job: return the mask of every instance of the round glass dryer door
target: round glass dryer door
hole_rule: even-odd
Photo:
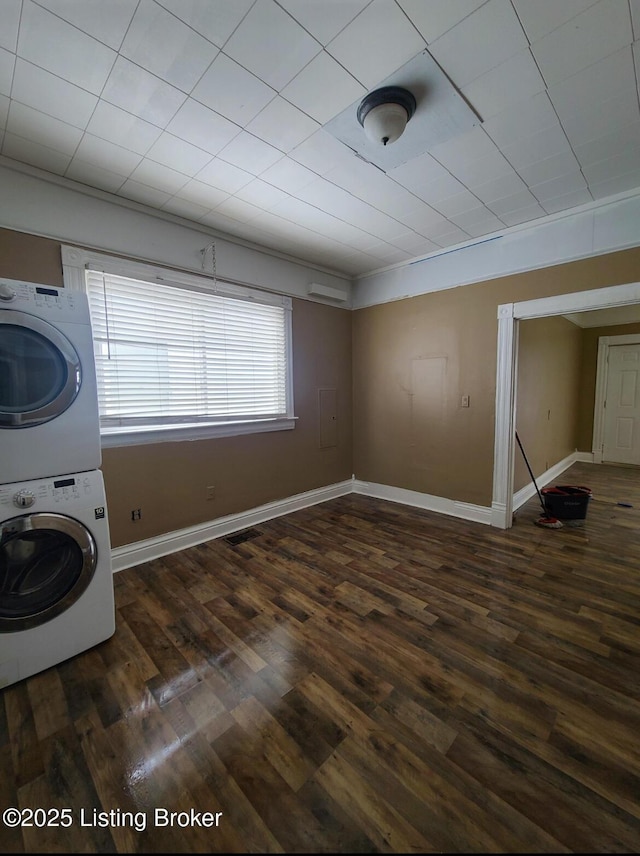
[[[0,428],[18,428],[31,427],[51,420],[63,413],[74,401],[80,389],[81,381],[81,363],[75,348],[63,334],[50,324],[33,316],[18,311],[8,310],[0,313]]]
[[[95,541],[88,529],[75,519],[54,513],[33,513],[9,519],[0,525],[0,633],[25,630],[43,624],[68,609],[86,590],[95,572],[97,553]]]

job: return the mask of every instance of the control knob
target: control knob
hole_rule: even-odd
[[[7,283],[0,283],[0,300],[6,302],[10,302],[16,298],[16,293],[14,289]]]
[[[15,505],[21,508],[26,508],[30,507],[35,503],[36,499],[34,492],[28,489],[24,489],[17,492],[13,497]]]

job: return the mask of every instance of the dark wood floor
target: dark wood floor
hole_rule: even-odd
[[[634,469],[579,464],[563,475],[563,482],[591,486],[593,493],[586,519],[554,531],[533,526],[540,510],[537,496],[518,512],[516,525],[507,532],[353,494],[258,526],[244,542],[216,541],[116,574],[117,632],[111,640],[67,662],[2,691],[0,710],[0,801],[3,806],[73,809],[69,828],[0,828],[1,852],[638,852],[640,848],[640,472]],[[211,813],[209,829],[191,822],[190,811]],[[169,825],[156,809],[183,813]]]

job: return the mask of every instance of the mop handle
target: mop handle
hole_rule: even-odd
[[[544,514],[547,515],[548,511],[544,504],[543,498],[538,487],[533,473],[530,466],[522,445],[516,430],[515,435],[526,465],[538,495]]]

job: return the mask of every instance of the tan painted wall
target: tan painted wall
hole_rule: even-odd
[[[299,421],[292,430],[237,437],[124,447],[103,450],[103,465],[113,547],[129,543],[252,508],[268,502],[350,478],[352,473],[351,333],[350,311],[294,298],[293,305],[294,408]],[[0,229],[0,276],[62,285],[59,243]],[[336,446],[320,449],[318,389],[336,389],[337,415]],[[205,498],[205,486],[214,484],[216,496],[212,501]],[[131,509],[142,508],[142,520],[131,522]]]
[[[561,317],[551,317],[520,321],[519,330],[516,429],[531,468],[536,477],[575,451],[578,446],[579,403],[582,373],[582,329]],[[517,447],[515,456],[514,491],[532,482],[521,452]]]
[[[640,248],[628,250],[367,308],[353,312],[354,406],[354,473],[358,479],[411,489],[438,496],[487,506],[491,504],[494,442],[497,308],[500,304],[639,281],[640,277]],[[434,379],[436,365],[446,365],[442,387]],[[440,357],[430,363],[431,374],[416,361]],[[461,395],[470,395],[470,408],[460,407]]]

